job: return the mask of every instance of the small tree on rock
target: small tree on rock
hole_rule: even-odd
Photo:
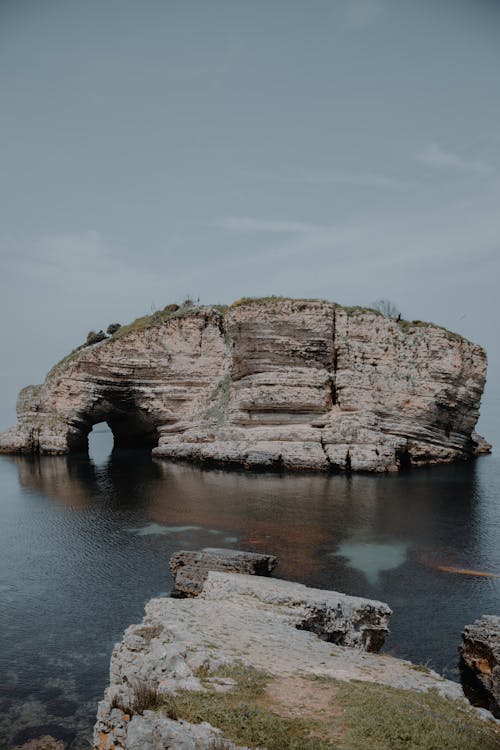
[[[389,300],[385,299],[380,299],[372,303],[372,307],[377,310],[385,317],[396,320],[401,320],[401,313],[394,303]]]
[[[108,326],[107,330],[107,334],[112,335],[118,331],[121,327],[121,324],[117,323],[113,323]]]

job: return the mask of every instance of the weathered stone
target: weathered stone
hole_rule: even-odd
[[[197,596],[201,591],[209,571],[219,571],[262,576],[270,576],[278,561],[274,556],[237,550],[218,548],[205,548],[200,551],[180,551],[172,555],[170,562],[170,569],[175,582],[174,595],[183,596]]]
[[[464,691],[474,705],[484,707],[491,711],[496,718],[500,718],[500,616],[484,616],[470,625],[466,626],[462,634],[463,643],[459,646],[461,679]]]
[[[276,579],[253,579],[246,576],[230,576],[213,572],[209,573],[200,596],[209,600],[229,600],[234,596],[244,596],[256,599],[263,603],[288,609],[296,629],[309,631],[328,642],[377,653],[382,646],[388,633],[388,623],[392,612],[386,603],[347,595],[337,592],[311,588],[298,583]]]
[[[213,750],[217,739],[221,737],[220,733],[209,724],[205,722],[196,725],[183,721],[176,721],[160,716],[155,712],[147,711],[142,715],[135,715],[130,722],[126,737],[126,750],[159,750],[165,748],[175,748],[175,750]],[[226,740],[220,746],[227,750],[249,750],[240,746],[236,746],[233,742]]]
[[[386,604],[316,589],[283,580],[209,571],[200,597],[178,599],[166,598],[153,599],[146,606],[146,616],[141,624],[130,626],[111,656],[110,683],[99,706],[94,732],[94,750],[107,750],[112,747],[130,750],[149,750],[166,747],[187,748],[210,748],[217,730],[209,725],[192,725],[167,718],[161,711],[145,711],[131,717],[117,706],[129,707],[136,686],[145,683],[154,687],[161,696],[185,689],[204,690],[211,674],[223,690],[232,690],[235,681],[216,677],[219,668],[243,663],[268,674],[270,679],[299,676],[303,684],[311,684],[311,677],[332,678],[343,681],[358,680],[410,690],[426,691],[432,689],[443,695],[466,702],[459,685],[444,679],[430,670],[423,671],[402,660],[365,651],[373,645],[372,636],[377,644],[386,633],[390,610]],[[348,649],[337,642],[355,646]],[[200,674],[204,675],[204,686],[200,680]]]
[[[106,420],[114,433],[116,446],[147,445],[159,457],[255,467],[332,471],[394,471],[411,466],[470,458],[488,451],[490,446],[473,432],[486,376],[486,355],[482,348],[435,325],[389,319],[372,310],[345,308],[330,302],[280,299],[250,301],[232,306],[225,315],[213,307],[194,307],[156,313],[150,318],[122,328],[111,338],[77,350],[52,369],[43,384],[22,389],[17,403],[18,425],[0,435],[0,452],[33,452],[60,454],[85,448],[92,424]]]

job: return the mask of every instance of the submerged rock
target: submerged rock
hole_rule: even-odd
[[[172,306],[117,330],[110,338],[76,350],[51,370],[43,384],[22,389],[17,403],[18,425],[0,435],[0,451],[60,454],[85,449],[92,425],[105,420],[113,430],[116,447],[147,446],[159,457],[253,467],[335,471],[395,471],[413,466],[467,459],[489,450],[488,444],[473,432],[486,377],[486,354],[480,346],[433,324],[389,319],[374,310],[342,307],[331,302],[272,298],[240,301],[225,311],[215,307]]]
[[[500,718],[500,616],[484,616],[464,628],[462,635],[463,642],[459,648],[461,679],[464,691],[474,705],[484,707],[491,711],[496,718]]]
[[[275,556],[221,548],[205,548],[200,551],[180,551],[172,555],[170,561],[170,570],[175,581],[174,596],[196,596],[200,594],[209,571],[219,571],[262,576],[270,576],[278,562]]]

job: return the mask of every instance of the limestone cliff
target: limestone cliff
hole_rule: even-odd
[[[263,300],[243,300],[228,308],[208,307],[170,308],[123,328],[105,340],[78,349],[53,368],[42,385],[25,387],[18,398],[18,425],[0,435],[0,451],[61,454],[86,448],[88,434],[94,424],[106,420],[114,433],[116,446],[148,445],[156,456],[242,465],[294,469],[394,471],[407,466],[467,459],[486,449],[474,431],[486,375],[486,355],[482,348],[434,324],[391,320],[370,309],[342,307],[331,302],[274,298]]]

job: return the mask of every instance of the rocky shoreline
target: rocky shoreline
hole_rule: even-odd
[[[62,454],[86,449],[91,426],[105,420],[113,430],[116,447],[149,447],[157,457],[250,468],[294,470],[392,472],[417,466],[469,459],[491,449],[474,431],[486,377],[486,354],[481,347],[434,324],[389,318],[372,309],[344,307],[332,302],[272,298],[239,301],[228,307],[215,306],[171,305],[128,326],[112,327],[113,334],[92,336],[52,369],[44,383],[22,389],[17,404],[18,424],[0,435],[0,452]]]
[[[227,572],[228,556],[225,549],[217,563],[217,550],[210,549],[199,553],[179,553],[172,566],[180,579],[178,594],[186,598],[160,598],[149,601],[143,621],[127,629],[121,642],[114,648],[110,669],[110,683],[99,705],[93,740],[93,750],[158,750],[165,748],[196,750],[291,747],[301,748],[359,747],[355,744],[334,744],[342,737],[351,737],[353,730],[341,718],[352,710],[353,695],[364,691],[363,701],[393,701],[396,707],[415,700],[409,722],[416,710],[432,716],[433,732],[446,732],[452,715],[456,726],[480,739],[484,748],[494,748],[500,740],[499,726],[487,712],[470,707],[459,684],[447,680],[430,670],[378,652],[386,637],[391,610],[384,603],[306,587],[296,583],[238,572],[238,567],[248,567],[249,561],[236,555],[233,572]],[[257,731],[271,732],[272,721],[279,723],[281,733],[298,732],[298,744],[281,744],[270,736],[264,741]],[[239,710],[245,710],[234,728],[228,718]],[[253,565],[263,564],[268,556],[254,555]],[[206,555],[206,565],[224,570],[204,570],[199,561]],[[463,744],[445,744],[441,747],[461,748]],[[193,587],[201,589],[196,596],[191,592]],[[189,591],[181,592],[187,579]],[[247,741],[259,735],[262,741]]]

